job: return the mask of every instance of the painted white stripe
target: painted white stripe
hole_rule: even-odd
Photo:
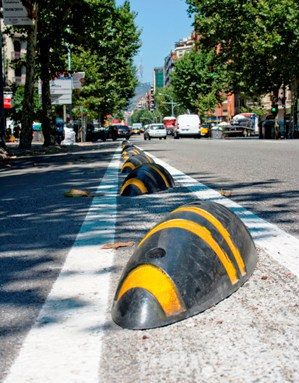
[[[187,175],[147,152],[156,162],[161,165],[170,172],[176,182],[189,189],[191,193],[200,199],[219,203],[227,207],[240,217],[249,230],[254,240],[256,245],[262,249],[274,259],[289,270],[299,278],[299,241],[298,239],[282,230],[277,226],[268,222],[240,205],[229,199],[224,197],[218,192],[210,188]]]
[[[67,257],[61,272],[52,289],[45,303],[35,324],[26,338],[19,355],[4,383],[96,383],[100,381],[98,374],[101,351],[101,339],[105,327],[111,271],[113,267],[114,251],[101,249],[101,244],[114,241],[116,214],[116,198],[118,190],[118,178],[120,151],[118,149],[98,188],[89,211],[74,244]]]

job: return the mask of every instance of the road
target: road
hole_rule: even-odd
[[[180,174],[175,190],[134,199],[114,196],[123,178],[118,172],[118,153],[111,160],[118,144],[106,142],[54,157],[22,160],[14,168],[1,172],[1,219],[2,233],[0,267],[0,313],[1,339],[0,380],[6,383],[31,382],[151,382],[156,381],[177,382],[293,382],[298,381],[298,342],[295,335],[298,330],[298,282],[286,255],[287,263],[283,265],[269,254],[266,247],[258,245],[259,259],[258,267],[250,281],[229,298],[202,314],[168,327],[149,331],[136,331],[122,330],[111,321],[110,310],[115,290],[123,268],[132,253],[133,249],[101,250],[101,244],[117,240],[132,240],[136,243],[150,227],[175,207],[198,198],[184,183]],[[144,142],[138,138],[133,138],[137,145],[176,169],[226,196],[292,235],[296,245],[298,230],[298,162],[299,146],[296,141],[220,140],[169,140]],[[94,199],[66,199],[62,193],[73,186],[93,191]]]

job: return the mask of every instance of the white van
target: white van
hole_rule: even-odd
[[[200,119],[198,115],[194,114],[182,114],[184,115],[179,115],[176,120],[176,124],[174,130],[174,138],[177,139],[181,137],[200,137]]]

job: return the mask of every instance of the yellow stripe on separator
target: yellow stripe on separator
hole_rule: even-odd
[[[171,316],[185,311],[185,307],[182,301],[179,293],[172,279],[161,269],[153,265],[148,265],[141,265],[132,270],[127,276],[123,282],[117,296],[117,302],[128,291],[135,288],[143,288],[152,294],[158,301],[167,316]]]
[[[132,178],[128,180],[124,184],[121,189],[120,194],[122,194],[126,187],[130,185],[134,185],[135,186],[140,190],[143,192],[141,193],[147,193],[148,191],[148,190],[142,181],[136,178]]]
[[[151,165],[151,166],[162,178],[167,188],[169,188],[170,187],[169,183],[166,178],[164,174],[154,165]]]
[[[233,264],[227,255],[215,240],[212,236],[211,232],[207,229],[200,225],[194,222],[184,219],[173,219],[161,223],[154,227],[141,241],[138,246],[139,247],[150,237],[155,233],[167,229],[176,228],[188,231],[194,234],[203,240],[215,253],[225,269],[232,284],[237,283],[238,279],[236,270]]]
[[[195,206],[181,207],[173,211],[171,214],[178,212],[191,212],[199,215],[204,218],[214,226],[219,232],[225,240],[231,251],[235,259],[241,274],[243,277],[246,273],[246,267],[239,251],[232,239],[229,232],[227,230],[217,218],[210,213],[203,209]]]
[[[123,165],[121,170],[123,170],[127,167],[133,170],[135,169],[135,167],[131,162],[127,162],[129,163],[126,163]]]

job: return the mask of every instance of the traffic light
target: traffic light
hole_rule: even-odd
[[[273,102],[272,101],[271,112],[272,114],[276,116],[278,112],[278,104]]]
[[[278,113],[278,97],[275,96],[277,95],[272,95],[271,98],[271,111],[272,115],[276,116]]]

